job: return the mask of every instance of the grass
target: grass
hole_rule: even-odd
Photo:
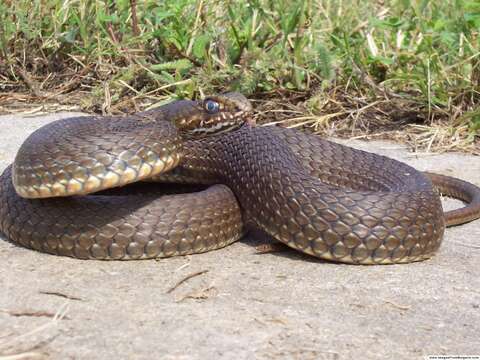
[[[394,1],[328,0],[174,0],[161,2],[152,0],[5,0],[0,5],[0,111],[13,111],[39,104],[46,110],[75,105],[86,111],[113,113],[131,112],[164,103],[172,98],[194,97],[227,90],[241,91],[256,102],[258,121],[311,128],[313,132],[351,136],[381,135],[405,139],[421,150],[461,149],[479,153],[480,112],[479,103],[480,75],[480,3],[476,0],[398,0]]]

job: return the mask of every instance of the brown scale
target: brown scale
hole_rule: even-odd
[[[243,128],[236,132],[199,141],[187,142],[184,147],[186,160],[168,176],[169,180],[179,176],[185,180],[208,179],[213,183],[220,182],[229,186],[239,199],[245,221],[262,229],[278,240],[298,250],[324,259],[350,263],[371,264],[404,263],[430,258],[440,246],[443,236],[445,225],[453,225],[456,218],[469,221],[480,216],[480,190],[475,186],[462,181],[438,175],[424,174],[398,161],[326,141],[314,136],[287,129],[269,128]],[[438,190],[470,203],[466,208],[443,214],[440,198],[430,179],[436,183],[442,180],[444,184]]]
[[[40,129],[29,137],[19,151],[12,167],[8,167],[0,178],[0,229],[12,241],[26,247],[49,253],[87,259],[139,259],[198,253],[226,246],[242,236],[245,223],[258,227],[292,248],[323,259],[358,264],[379,264],[413,262],[431,257],[441,244],[445,226],[472,220],[480,216],[480,189],[460,180],[437,175],[421,173],[400,162],[326,141],[317,137],[282,128],[253,128],[245,126],[235,131],[246,120],[252,106],[241,94],[232,93],[199,101],[178,101],[153,110],[127,117],[91,117],[62,120]],[[213,186],[194,186],[184,194],[171,194],[185,187],[171,186],[164,191],[154,183],[110,189],[141,180],[156,181],[176,181]],[[440,199],[432,181],[445,193],[468,202],[468,207],[443,214]],[[214,133],[219,134],[196,139]]]

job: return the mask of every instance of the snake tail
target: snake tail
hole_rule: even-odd
[[[443,195],[463,201],[467,204],[465,207],[445,212],[444,215],[446,226],[451,226],[463,224],[480,218],[480,188],[468,182],[453,177],[427,172],[425,172],[439,192]]]

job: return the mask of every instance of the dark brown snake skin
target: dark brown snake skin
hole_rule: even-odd
[[[458,224],[480,217],[480,188],[460,180],[438,175],[422,173],[400,162],[323,140],[317,137],[286,129],[244,126],[238,130],[197,140],[177,141],[174,128],[149,122],[125,126],[120,124],[98,128],[101,135],[90,137],[95,145],[110,137],[108,154],[117,153],[114,160],[97,151],[96,162],[78,157],[74,150],[84,146],[82,153],[92,152],[91,143],[75,140],[81,126],[74,122],[85,120],[65,120],[56,128],[60,134],[69,134],[62,143],[72,151],[69,156],[65,148],[54,147],[42,136],[28,140],[25,148],[20,150],[14,165],[19,172],[13,178],[28,185],[23,195],[47,196],[56,190],[61,195],[55,176],[79,194],[86,194],[94,182],[102,189],[120,185],[142,178],[169,181],[173,180],[207,185],[216,184],[198,193],[159,196],[156,184],[143,184],[138,192],[126,188],[89,195],[48,199],[25,199],[18,196],[12,182],[12,167],[7,168],[0,179],[0,229],[10,240],[23,246],[54,254],[85,258],[108,259],[138,259],[195,253],[220,248],[238,239],[244,232],[243,223],[256,226],[290,247],[323,259],[356,264],[404,263],[426,259],[432,256],[440,246],[446,225]],[[51,172],[56,165],[35,160],[34,151],[28,148],[37,141],[35,149],[45,146],[66,164],[73,158],[77,161],[67,174],[62,166]],[[432,181],[446,194],[469,202],[467,207],[444,214],[437,190],[432,185]],[[96,180],[89,180],[94,171],[83,172],[78,168],[97,166]],[[142,171],[142,166],[156,162],[160,164]],[[122,178],[125,168],[136,174]],[[165,170],[174,167],[179,162],[179,166],[164,175]],[[116,164],[115,159],[122,159],[122,165]],[[46,133],[53,134],[52,128],[47,128]],[[110,170],[119,176],[107,175]]]

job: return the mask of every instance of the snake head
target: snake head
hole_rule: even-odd
[[[199,138],[210,135],[222,133],[238,129],[246,123],[250,125],[255,125],[251,117],[252,107],[251,103],[240,93],[231,92],[225,94],[207,97],[203,100],[199,101],[182,101],[181,111],[173,112],[170,117],[183,136],[191,138]]]

